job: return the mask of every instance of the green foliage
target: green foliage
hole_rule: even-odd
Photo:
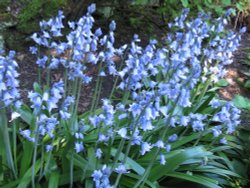
[[[10,3],[10,0],[2,0],[0,3],[0,8],[1,12],[6,11],[7,7]]]
[[[39,29],[39,20],[43,19],[47,19],[53,15],[55,15],[58,10],[59,9],[65,6],[67,2],[67,0],[42,0],[44,1],[38,0],[32,0],[32,1],[27,4],[27,5],[21,12],[18,16],[18,23],[17,27],[20,32],[23,32],[29,34]]]
[[[246,88],[246,89],[250,90],[250,53],[248,53],[246,57],[243,59],[241,63],[247,68],[247,71],[242,71],[242,73],[245,77],[244,81],[242,81],[238,80],[238,82],[241,86]],[[245,52],[249,52],[250,50],[249,48],[244,48],[241,50],[247,51]]]
[[[250,111],[250,99],[247,98],[239,95],[236,95],[233,100],[233,102],[235,105],[236,106],[239,108],[243,108],[246,109]]]

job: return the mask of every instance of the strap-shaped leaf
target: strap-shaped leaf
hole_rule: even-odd
[[[210,178],[208,178],[204,176],[191,174],[176,172],[171,172],[173,173],[168,173],[164,175],[179,179],[185,180],[196,183],[207,186],[207,187],[212,188],[220,188],[222,187],[218,186],[218,182]]]

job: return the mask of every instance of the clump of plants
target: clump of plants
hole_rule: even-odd
[[[231,63],[232,52],[238,48],[240,35],[224,30],[225,18],[210,20],[210,14],[201,13],[194,19],[188,20],[188,10],[183,10],[182,15],[169,25],[172,31],[166,35],[162,48],[154,39],[144,48],[139,45],[140,39],[136,34],[130,43],[119,48],[114,48],[116,23],[110,22],[108,34],[104,34],[100,28],[93,30],[94,22],[92,15],[96,8],[92,3],[85,15],[76,22],[67,22],[71,31],[63,42],[56,39],[62,36],[64,15],[60,10],[56,17],[40,22],[41,31],[31,36],[37,46],[30,47],[30,52],[38,57],[36,63],[39,68],[38,78],[34,85],[34,90],[28,93],[29,104],[22,103],[18,89],[18,65],[14,59],[15,53],[11,50],[8,55],[0,55],[0,120],[1,124],[0,129],[0,186],[5,187],[72,187],[79,186],[103,188],[112,187],[157,187],[176,186],[188,182],[214,188],[225,186],[235,187],[246,183],[246,174],[239,174],[231,159],[236,160],[240,165],[242,162],[241,156],[242,150],[241,143],[234,134],[240,122],[240,111],[230,102],[222,101],[216,98],[216,82],[225,74],[224,65]],[[83,86],[95,81],[96,86],[90,110],[82,115],[77,112]],[[102,106],[98,106],[104,76],[113,76],[114,85],[109,97],[102,100]],[[60,81],[51,83],[51,71],[60,66],[65,70],[64,76]],[[95,80],[87,73],[87,64],[92,64],[99,67],[98,76]],[[46,56],[39,51],[43,47],[57,52]],[[41,81],[41,69],[46,71],[46,84]],[[122,62],[114,63],[114,56],[119,56]],[[12,115],[7,117],[8,112]]]

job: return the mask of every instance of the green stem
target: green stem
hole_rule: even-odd
[[[12,136],[13,140],[13,151],[14,163],[16,173],[17,171],[16,167],[17,169],[17,154],[16,156],[17,148],[17,136],[16,138],[17,134],[17,130],[16,132],[17,128],[15,127],[17,127],[17,123],[15,119],[13,122],[12,129],[13,136],[12,134],[13,138]]]
[[[143,185],[144,184],[153,165],[153,164],[155,161],[159,153],[160,149],[161,148],[157,148],[157,149],[147,168],[144,173],[143,176],[136,184],[133,188],[136,188],[140,186],[142,182]],[[174,102],[174,105],[172,109],[171,110],[170,114],[166,123],[167,126],[169,124],[172,117],[174,111],[177,105],[178,101],[180,97],[180,93],[177,98]],[[164,140],[168,129],[166,127],[162,133],[160,137],[160,140]]]
[[[68,77],[68,72],[67,67],[64,73],[64,94],[63,95],[65,100],[67,93],[68,95],[67,90],[67,86],[68,82],[67,75]]]
[[[115,155],[111,169],[111,173],[112,172],[115,166],[115,165],[117,162],[119,158],[120,154],[123,149],[125,142],[125,138],[122,138],[118,147],[118,149]]]
[[[38,133],[38,127],[36,123],[35,130],[35,136],[34,151],[32,165],[32,178],[31,176],[32,182],[32,188],[35,188],[35,166],[37,153],[38,137],[39,136]]]
[[[74,166],[72,165],[74,165],[73,160],[73,151],[71,151],[70,162],[70,188],[73,188],[73,180],[74,182],[73,178],[74,174],[73,173]]]
[[[99,65],[98,76],[96,82],[95,88],[94,95],[92,99],[90,112],[93,113],[98,103],[97,98],[97,96],[101,96],[100,95],[100,94],[98,95],[98,92],[100,92],[101,83],[100,83],[102,79],[100,75],[99,77],[99,74],[101,70],[102,66],[102,61]]]
[[[203,132],[200,132],[199,136],[195,143],[194,142],[193,147],[197,145],[201,139],[203,135]]]
[[[41,148],[42,148],[41,155],[41,165],[39,177],[39,181],[42,177],[43,173],[43,167],[42,169],[44,162],[44,144],[42,141]]]
[[[69,124],[71,133],[73,131],[75,131],[75,126],[74,128],[75,123],[74,121],[76,120],[75,115],[75,107],[73,103],[70,107],[70,112],[71,116],[69,122],[70,122]],[[78,98],[77,93],[77,89],[79,80],[77,79],[76,79],[73,84],[73,96],[76,98],[74,99],[80,100],[78,99],[80,96]]]
[[[109,100],[111,100],[113,96],[114,92],[116,88],[117,83],[119,78],[119,76],[116,76],[115,81],[112,88],[109,98]],[[120,63],[120,65],[118,69],[120,71],[121,70],[124,63],[124,57],[126,57],[127,51],[128,50],[126,50],[122,59]]]
[[[77,96],[75,105],[74,114],[77,114],[78,110],[79,103],[81,94],[81,91],[82,83],[79,82]]]
[[[99,101],[102,87],[102,84],[103,78],[100,78],[100,80],[98,88],[97,96],[95,102],[96,100],[94,107],[94,109],[96,109]]]

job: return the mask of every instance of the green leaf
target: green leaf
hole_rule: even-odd
[[[90,170],[94,170],[94,166],[89,165],[89,162],[79,155],[75,153],[73,155],[73,161],[74,165],[82,169],[83,170],[87,170],[85,169]],[[70,155],[71,154],[67,155],[67,158],[70,159]]]
[[[177,148],[183,145],[196,139],[199,137],[200,133],[192,133],[192,134],[188,136],[180,137],[178,140],[171,144],[171,147],[172,149]]]
[[[33,84],[34,91],[40,94],[42,94],[43,93],[41,88],[39,84],[36,82]]]
[[[134,181],[133,179],[137,180],[139,180],[143,177],[140,175],[139,175],[132,173],[127,173],[129,174],[124,174],[125,177],[126,175],[126,178],[123,179],[122,180],[120,184],[122,184],[127,185],[124,187],[133,187],[135,185],[136,181]],[[157,188],[160,186],[156,183],[158,182],[154,182],[147,180],[144,182],[151,187],[149,188]],[[127,177],[131,177],[129,180]],[[131,178],[134,178],[132,179]]]
[[[69,178],[70,180],[69,176],[70,178],[70,173],[67,173],[60,175],[59,184],[59,186],[65,185],[69,185],[70,181]],[[75,171],[73,172],[74,176],[73,178],[75,179],[72,181],[76,182],[74,181],[80,181],[82,176],[83,172],[82,170],[77,170],[79,171]],[[91,172],[87,174],[88,177],[92,176],[91,175]]]
[[[97,160],[96,155],[95,157],[95,152],[94,148],[90,147],[92,148],[88,148],[87,152],[88,150],[88,165],[89,165],[94,168],[96,164]]]
[[[208,108],[210,108],[209,104],[215,96],[215,93],[213,92],[207,92],[207,95],[203,97],[203,98],[199,104],[196,104],[195,108],[195,112],[199,112],[200,113],[206,110],[208,110]]]
[[[205,148],[204,148],[200,146],[196,146],[198,147],[187,148],[182,150],[178,153],[170,158],[167,159],[167,163],[169,164],[163,166],[161,165],[155,165],[155,167],[153,167],[150,173],[149,178],[151,181],[155,181],[163,177],[167,173],[174,171],[182,164],[186,161],[190,159],[200,158],[204,159],[203,158],[209,155],[211,155],[211,153],[206,151]]]
[[[250,110],[250,101],[249,99],[239,95],[236,95],[233,99],[232,101],[235,106],[239,108],[244,108]]]
[[[188,0],[181,0],[181,2],[183,6],[183,7],[187,8],[189,4]]]
[[[85,187],[87,188],[88,187],[94,187],[93,181],[89,179],[86,179],[85,183]]]
[[[244,9],[244,8],[240,3],[236,3],[236,6],[239,11],[243,11]]]
[[[226,79],[220,79],[216,84],[217,86],[222,87],[228,86],[229,83],[228,82]]]
[[[204,185],[211,188],[220,188],[222,187],[218,186],[218,182],[210,178],[208,178],[204,176],[185,173],[175,172],[171,172],[173,173],[167,173],[164,175],[179,179],[187,180],[188,181],[198,183],[202,185]]]
[[[243,74],[250,77],[250,72],[243,72]]]
[[[29,125],[33,124],[32,123],[33,118],[34,118],[32,113],[28,106],[25,105],[21,105],[23,106],[19,109],[18,108],[18,113],[22,116],[20,116],[23,121],[24,121]]]
[[[245,88],[250,88],[250,80],[247,80],[245,84],[244,85]]]
[[[32,167],[30,167],[26,172],[20,181],[17,188],[21,188],[28,187],[29,183],[30,185],[32,174]],[[39,169],[40,169],[41,161],[40,159],[36,161],[35,166],[35,173],[36,175]]]
[[[130,168],[134,170],[137,174],[142,175],[144,174],[145,170],[141,165],[132,159],[128,157],[127,156],[126,164],[129,165]],[[117,149],[113,148],[111,150],[111,155],[114,157],[116,155]],[[121,152],[118,159],[121,161],[122,161],[124,157],[124,153]]]
[[[49,179],[49,183],[48,188],[57,188],[59,183],[59,177],[60,177],[58,172],[53,172],[52,174],[51,172]]]
[[[0,140],[1,144],[0,153],[1,154],[4,156],[3,164],[7,166],[12,172],[13,173],[11,176],[17,177],[17,175],[14,164],[11,147],[10,139],[9,135],[8,126],[7,118],[5,113],[5,109],[4,108],[0,108]],[[1,105],[1,101],[0,103]]]
[[[230,6],[231,4],[231,0],[222,0],[221,3],[225,6]]]
[[[215,168],[213,169],[204,169],[200,170],[200,171],[214,174],[219,174],[217,175],[223,176],[227,178],[229,178],[229,176],[233,176],[235,177],[242,178],[240,175],[232,171],[219,168]],[[199,171],[198,169],[196,170]]]
[[[20,172],[20,176],[22,177],[26,172],[29,167],[30,167],[32,159],[33,149],[33,143],[32,143],[28,141],[25,141],[21,144],[23,144],[23,149],[21,161]]]
[[[19,181],[20,180],[15,180],[17,181],[13,181],[7,184],[3,185],[1,185],[1,188],[12,188],[16,187]]]

